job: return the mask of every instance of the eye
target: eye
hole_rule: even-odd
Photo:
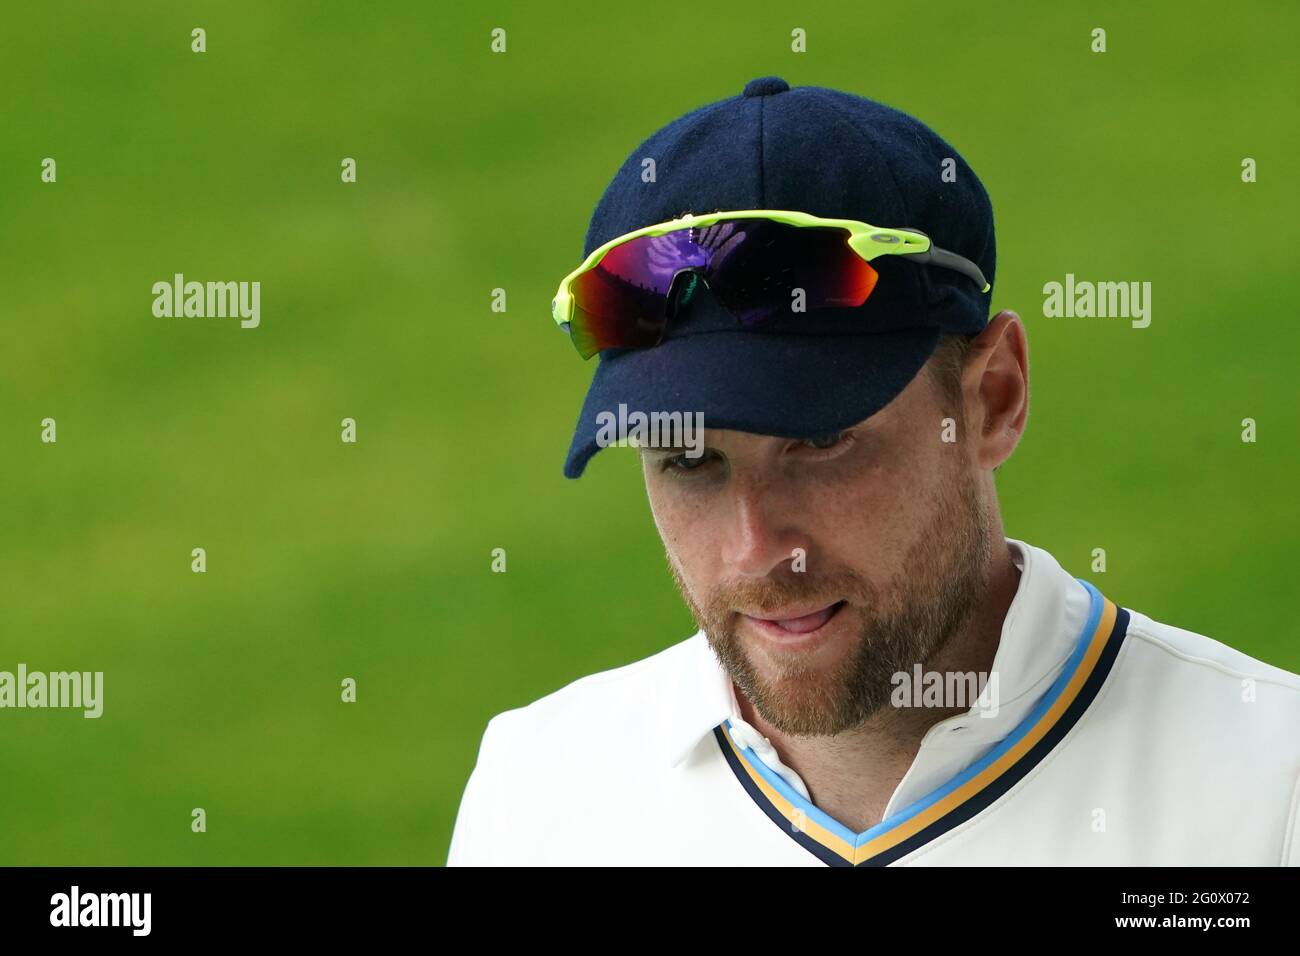
[[[802,444],[817,450],[829,450],[841,444],[852,440],[851,434],[847,431],[843,431],[811,439],[803,440]]]
[[[663,458],[660,464],[660,470],[664,472],[686,473],[698,471],[714,457],[711,452],[706,451],[703,454],[692,456],[685,453]]]
[[[855,434],[851,429],[826,435],[797,441],[789,447],[796,459],[811,462],[821,462],[839,458],[848,452],[854,445],[857,439]]]

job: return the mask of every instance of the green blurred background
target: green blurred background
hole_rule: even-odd
[[[0,864],[440,864],[485,721],[585,674],[643,658],[694,630],[669,580],[631,451],[601,454],[580,483],[561,478],[562,459],[590,372],[548,318],[555,283],[577,262],[592,206],[625,156],[656,128],[765,74],[874,97],[922,118],[962,151],[992,194],[1000,239],[994,308],[1017,308],[1030,331],[1032,407],[1024,443],[998,476],[1007,533],[1041,546],[1120,603],[1300,671],[1293,619],[1300,330],[1292,300],[1298,180],[1294,3],[1002,5],[928,4],[406,4],[149,2],[122,5],[26,4],[7,9],[0,48],[0,670],[104,670],[105,716],[58,710],[0,710]],[[241,330],[236,319],[154,319],[150,286],[178,272],[191,279],[261,281],[261,328]],[[1153,321],[1042,318],[1042,285],[1070,272],[1081,279],[1152,281]],[[1108,573],[1089,573],[1091,548],[1107,548]],[[358,444],[339,442],[341,418],[358,420]],[[340,183],[341,158],[357,158],[358,183]],[[1091,28],[1108,30],[1108,53],[1089,52]],[[507,29],[507,54],[489,52],[491,28]],[[1241,443],[1242,418],[1258,419],[1259,443]],[[1240,182],[1242,157],[1259,161],[1259,182]],[[358,680],[358,703],[339,702],[342,678]],[[44,417],[58,420],[57,445],[39,442]],[[789,52],[792,28],[808,31],[808,53]],[[193,547],[207,548],[208,573],[190,572]],[[191,808],[206,808],[208,833],[191,833]],[[192,28],[206,28],[208,53],[190,52]],[[45,156],[58,160],[57,184],[39,181]],[[495,547],[507,549],[508,573],[489,572]],[[490,311],[495,287],[507,289],[508,312]]]

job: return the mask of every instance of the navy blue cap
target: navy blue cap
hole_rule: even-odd
[[[996,273],[992,206],[980,180],[957,152],[921,121],[875,101],[833,89],[811,86],[791,88],[778,76],[750,80],[741,94],[695,109],[654,133],[630,154],[603,193],[590,221],[582,258],[612,238],[650,224],[718,210],[781,209],[921,231],[939,246],[976,262],[991,285]],[[644,412],[702,413],[704,426],[809,440],[855,425],[886,406],[917,375],[945,331],[974,336],[986,325],[992,296],[959,272],[883,255],[872,262],[880,277],[872,296],[859,308],[818,310],[745,329],[702,286],[678,312],[658,347],[601,351],[564,467],[564,476],[577,479],[597,450],[600,412],[617,413],[619,405]],[[654,159],[655,181],[643,182],[644,160]]]

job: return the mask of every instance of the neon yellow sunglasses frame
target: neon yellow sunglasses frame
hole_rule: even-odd
[[[656,236],[686,228],[707,226],[722,220],[763,218],[794,226],[842,228],[849,232],[848,245],[868,263],[881,255],[904,255],[921,264],[931,264],[961,272],[980,285],[982,294],[988,292],[991,287],[976,264],[957,254],[934,246],[928,236],[916,230],[879,227],[857,220],[826,218],[792,210],[733,210],[686,216],[638,229],[615,238],[603,244],[586,257],[582,264],[564,277],[552,302],[552,315],[557,325],[564,327],[571,322],[576,304],[570,289],[574,280],[600,263],[608,252],[624,242],[645,236]]]

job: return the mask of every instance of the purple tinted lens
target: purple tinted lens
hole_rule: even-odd
[[[666,297],[681,270],[697,270],[721,303],[743,323],[754,324],[792,311],[797,300],[807,310],[861,305],[876,281],[876,272],[847,245],[848,231],[840,228],[798,227],[763,219],[736,219],[630,240],[609,251],[597,265],[574,281],[575,312],[572,327],[575,342],[585,357],[610,347],[640,348],[658,344],[666,326]]]
[[[576,303],[570,331],[580,352],[586,358],[606,348],[643,348],[653,346],[661,340],[666,322],[666,296],[680,270],[707,266],[712,254],[696,242],[691,229],[684,229],[658,236],[643,236],[626,242],[609,251],[597,265],[574,280],[571,289]]]
[[[608,252],[596,268],[635,286],[662,296],[666,295],[675,276],[683,269],[707,267],[712,259],[712,250],[698,241],[695,229],[684,229],[657,236],[644,236],[627,242]]]

